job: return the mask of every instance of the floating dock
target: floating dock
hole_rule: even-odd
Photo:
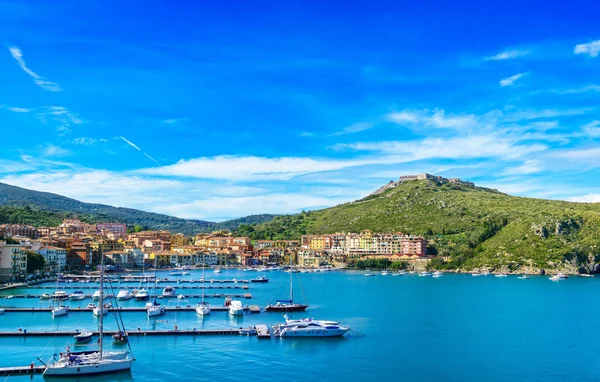
[[[270,339],[271,337],[270,331],[269,330],[267,326],[263,324],[258,324],[260,325],[256,325],[257,334],[257,338],[262,339]]]
[[[204,298],[221,298],[226,297],[251,299],[253,294],[249,293],[236,293],[238,294],[225,293],[221,294],[218,293],[214,294],[204,294]],[[41,299],[41,295],[33,295],[29,294],[27,295],[16,295],[6,296],[5,299],[14,298],[32,298]],[[187,298],[201,298],[203,294],[189,294],[184,296]],[[176,297],[172,297],[156,296],[157,299],[176,299]],[[66,304],[69,302],[71,303],[83,300],[64,300],[60,301]],[[114,295],[105,296],[105,299],[111,299],[115,298]],[[85,298],[89,299],[92,298],[92,295],[85,295]],[[52,298],[48,298],[47,301],[53,301]]]
[[[245,285],[232,285],[218,286],[214,285],[204,286],[186,286],[176,285],[176,289],[249,289],[249,286]],[[60,290],[69,289],[74,289],[78,290],[89,289],[98,289],[98,286],[80,285],[76,285],[74,286],[66,284],[67,285],[61,285]],[[55,290],[58,288],[54,285],[55,286],[37,286],[32,289],[50,289]],[[117,288],[113,286],[113,289],[119,289]],[[105,288],[110,290],[110,287]],[[130,286],[135,287],[136,285]]]
[[[45,366],[33,366],[26,366],[6,367],[0,368],[0,376],[6,376],[34,374],[42,374],[46,368]]]
[[[43,312],[51,312],[51,308],[47,307],[17,307],[15,308],[1,308],[7,313]],[[119,307],[119,309],[113,308],[108,309],[109,312],[113,312],[117,311],[124,312],[146,312],[146,307]],[[195,311],[195,306],[189,305],[181,306],[169,306],[165,305],[166,311]],[[69,312],[91,312],[92,309],[85,307],[69,307]],[[225,312],[229,310],[229,308],[224,306],[211,306],[211,311],[221,311]],[[250,307],[244,306],[244,311],[251,311]]]
[[[158,283],[172,283],[174,284],[189,283],[246,283],[246,284],[251,282],[251,280],[223,279],[171,279],[165,278],[167,279],[159,279],[155,281]],[[95,278],[82,278],[86,281],[71,280],[67,279],[59,281],[62,284],[68,284],[74,282],[95,283],[99,283],[99,278],[93,277]],[[139,284],[140,280],[116,280],[113,279],[104,281],[108,284],[114,283],[117,284],[126,283],[130,283]],[[154,279],[149,279],[145,282],[155,282]]]
[[[130,336],[154,336],[173,335],[177,336],[188,335],[240,335],[240,329],[209,329],[205,330],[185,329],[178,329],[176,330],[128,330],[127,333]],[[26,333],[23,331],[0,332],[0,337],[26,337],[73,336],[79,333],[74,331],[27,331]],[[104,336],[111,336],[117,333],[117,331],[104,331]],[[93,335],[97,336],[98,332],[94,330]]]

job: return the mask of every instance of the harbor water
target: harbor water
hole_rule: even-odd
[[[309,317],[339,321],[353,329],[344,338],[287,339],[259,340],[253,337],[233,335],[205,336],[131,336],[130,341],[136,360],[131,372],[84,379],[90,381],[252,380],[256,381],[291,380],[364,381],[481,381],[531,380],[544,381],[593,381],[600,374],[599,307],[600,279],[572,277],[556,283],[540,275],[523,281],[514,276],[499,279],[493,276],[447,275],[437,278],[406,275],[365,277],[363,272],[334,272],[295,274],[294,298],[302,303],[304,294],[310,306],[306,312],[289,314],[293,318]],[[147,329],[217,329],[238,328],[263,323],[270,326],[284,320],[280,313],[248,313],[240,317],[231,317],[225,312],[212,312],[210,316],[200,317],[194,312],[170,312],[161,317],[147,318],[145,312],[124,312],[123,317],[128,330]],[[70,345],[73,351],[87,347],[74,345],[73,337],[0,337],[0,367],[28,365],[39,357],[45,361]],[[49,331],[82,329],[97,330],[97,318],[90,312],[71,312],[68,316],[52,318],[49,312],[7,312],[0,316],[0,331]],[[250,289],[206,290],[206,293],[252,293],[252,299],[240,299],[244,305],[259,305],[262,309],[269,302],[288,297],[290,275],[281,271],[265,272],[271,282],[246,284]],[[29,298],[0,298],[0,307],[47,307],[49,303]],[[228,269],[219,274],[206,273],[206,279],[248,279],[256,277],[259,273]],[[11,295],[52,293],[53,289],[33,288],[2,291],[3,296]],[[9,380],[43,380],[42,375],[17,377],[12,375]],[[96,285],[72,283],[59,287],[70,293],[82,285]],[[115,318],[110,313],[105,320],[107,329],[116,329]],[[65,302],[71,306],[86,306],[92,299]],[[181,300],[178,304],[195,306],[199,298]],[[224,298],[208,298],[211,305],[223,306]],[[176,293],[202,293],[200,283],[195,290],[181,289]],[[191,271],[191,275],[178,277],[200,279],[201,271]],[[144,306],[144,302],[130,300],[121,305]],[[175,307],[177,300],[161,299],[162,304]],[[163,271],[158,277],[177,278]],[[91,295],[95,289],[84,289],[85,295]],[[136,283],[129,283],[127,288],[137,287]],[[115,294],[123,284],[116,284]],[[168,284],[160,283],[160,291]]]

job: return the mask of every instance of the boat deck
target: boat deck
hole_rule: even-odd
[[[256,325],[257,335],[257,337],[262,339],[271,338],[271,335],[269,330],[267,326],[263,324],[258,324],[260,325]]]

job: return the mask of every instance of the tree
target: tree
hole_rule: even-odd
[[[28,251],[27,252],[27,273],[29,274],[39,270],[43,270],[45,264],[45,260],[43,256],[34,252]]]

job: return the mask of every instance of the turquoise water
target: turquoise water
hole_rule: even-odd
[[[360,380],[455,381],[476,380],[503,381],[510,380],[577,381],[596,380],[600,370],[600,352],[597,297],[600,292],[600,280],[576,278],[554,283],[543,277],[520,280],[512,276],[505,278],[446,275],[438,279],[408,275],[400,277],[385,276],[365,277],[360,271],[298,274],[310,307],[306,313],[293,316],[340,320],[353,328],[346,338],[258,340],[247,336],[131,337],[131,344],[137,359],[131,373],[84,379],[103,381],[153,381],[206,379],[211,380],[326,380],[337,381]],[[232,319],[226,312],[214,312],[204,319],[191,312],[171,312],[157,319],[148,319],[145,314],[131,312],[123,315],[129,328],[225,328],[233,328],[258,323],[272,324],[283,321],[280,314],[263,312]],[[50,338],[0,338],[0,367],[30,364],[37,356],[46,359],[74,341],[69,337]],[[16,330],[21,327],[29,330],[95,328],[96,320],[89,311],[54,319],[46,313],[6,313],[0,317],[0,330]],[[269,272],[270,283],[248,285],[254,298],[241,302],[263,306],[268,302],[287,295],[289,273]],[[209,277],[223,279],[256,277],[256,273],[227,269],[222,274]],[[0,299],[0,306],[39,306],[36,299]],[[211,304],[222,305],[223,299],[210,299]],[[108,327],[114,327],[114,319],[107,317]],[[24,291],[12,290],[2,294],[18,294]],[[10,380],[23,380],[30,377],[11,377]],[[193,273],[190,277],[199,278],[201,273]],[[294,292],[301,297],[300,287]]]

